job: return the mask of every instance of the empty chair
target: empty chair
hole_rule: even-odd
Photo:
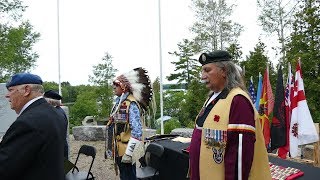
[[[96,150],[95,147],[87,145],[82,145],[79,150],[74,166],[72,169],[73,170],[66,175],[66,180],[94,180],[94,177],[91,171],[96,154]],[[77,163],[79,159],[81,153],[87,156],[91,156],[92,158],[92,160],[88,171],[79,171],[79,168],[77,167]]]
[[[151,143],[147,146],[146,151],[144,157],[146,165],[147,166],[144,166],[138,167],[136,171],[137,179],[153,179],[157,176],[159,175],[159,170],[161,158],[164,152],[164,148],[162,145],[155,143]]]

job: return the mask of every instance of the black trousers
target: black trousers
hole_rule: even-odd
[[[122,157],[117,157],[116,160],[117,164],[119,168],[120,174],[120,179],[123,180],[137,180],[136,175],[136,164],[126,163],[121,163],[121,161]]]

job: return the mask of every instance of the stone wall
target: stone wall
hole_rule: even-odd
[[[177,129],[173,129],[170,134],[175,135],[177,135],[188,138],[191,138],[193,131],[193,129],[189,128],[175,128]]]
[[[75,140],[86,141],[94,141],[105,140],[105,136],[106,126],[76,126],[72,128],[73,135]]]
[[[84,141],[100,141],[105,140],[106,126],[97,126],[91,125],[93,126],[76,126],[72,128],[73,135],[75,140]],[[144,131],[144,135],[145,137],[149,137],[154,135],[156,134],[156,130],[154,129],[145,129]]]
[[[17,116],[17,115],[14,110],[13,111],[10,107],[10,102],[9,104],[8,99],[5,98],[5,94],[8,92],[6,88],[5,83],[0,83],[0,137],[2,137],[5,133],[9,127],[15,120]]]

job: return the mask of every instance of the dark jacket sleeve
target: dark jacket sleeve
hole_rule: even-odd
[[[230,131],[228,129],[227,136],[227,144],[225,154],[225,180],[232,180],[237,179],[238,173],[238,160],[239,134],[241,133],[243,134],[242,155],[242,179],[248,179],[253,159],[255,136],[254,132],[250,131],[246,131],[245,127],[255,128],[254,112],[253,108],[251,104],[248,99],[241,95],[238,95],[234,97],[231,105],[229,119],[229,125],[231,124],[235,126],[239,127],[239,129]]]
[[[43,144],[43,139],[40,133],[36,131],[26,123],[19,121],[15,121],[12,125],[8,130],[1,143],[0,144],[0,179],[17,179],[13,176],[19,176],[19,172],[25,171],[28,164],[32,164],[34,159],[37,157],[37,153],[41,147],[41,144]]]

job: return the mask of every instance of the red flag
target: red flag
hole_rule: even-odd
[[[300,64],[300,60],[297,65],[295,77],[294,88],[293,94],[294,93],[291,105],[292,112],[290,126],[290,153],[292,157],[296,157],[298,154],[298,145],[302,145],[311,143],[319,141],[319,137],[318,135],[310,113],[307,103],[304,90],[304,86]]]
[[[278,156],[281,158],[286,159],[287,155],[287,154],[289,151],[289,132],[290,128],[291,110],[291,102],[293,95],[292,90],[293,92],[293,87],[294,77],[291,70],[291,65],[289,62],[288,66],[288,70],[286,86],[285,93],[285,100],[286,118],[286,145],[279,148],[278,152]]]
[[[268,67],[265,71],[263,79],[262,94],[260,101],[259,111],[260,119],[264,136],[266,148],[270,142],[270,125],[269,116],[272,111],[274,104],[273,94],[272,92],[271,85],[269,79],[269,74]]]

